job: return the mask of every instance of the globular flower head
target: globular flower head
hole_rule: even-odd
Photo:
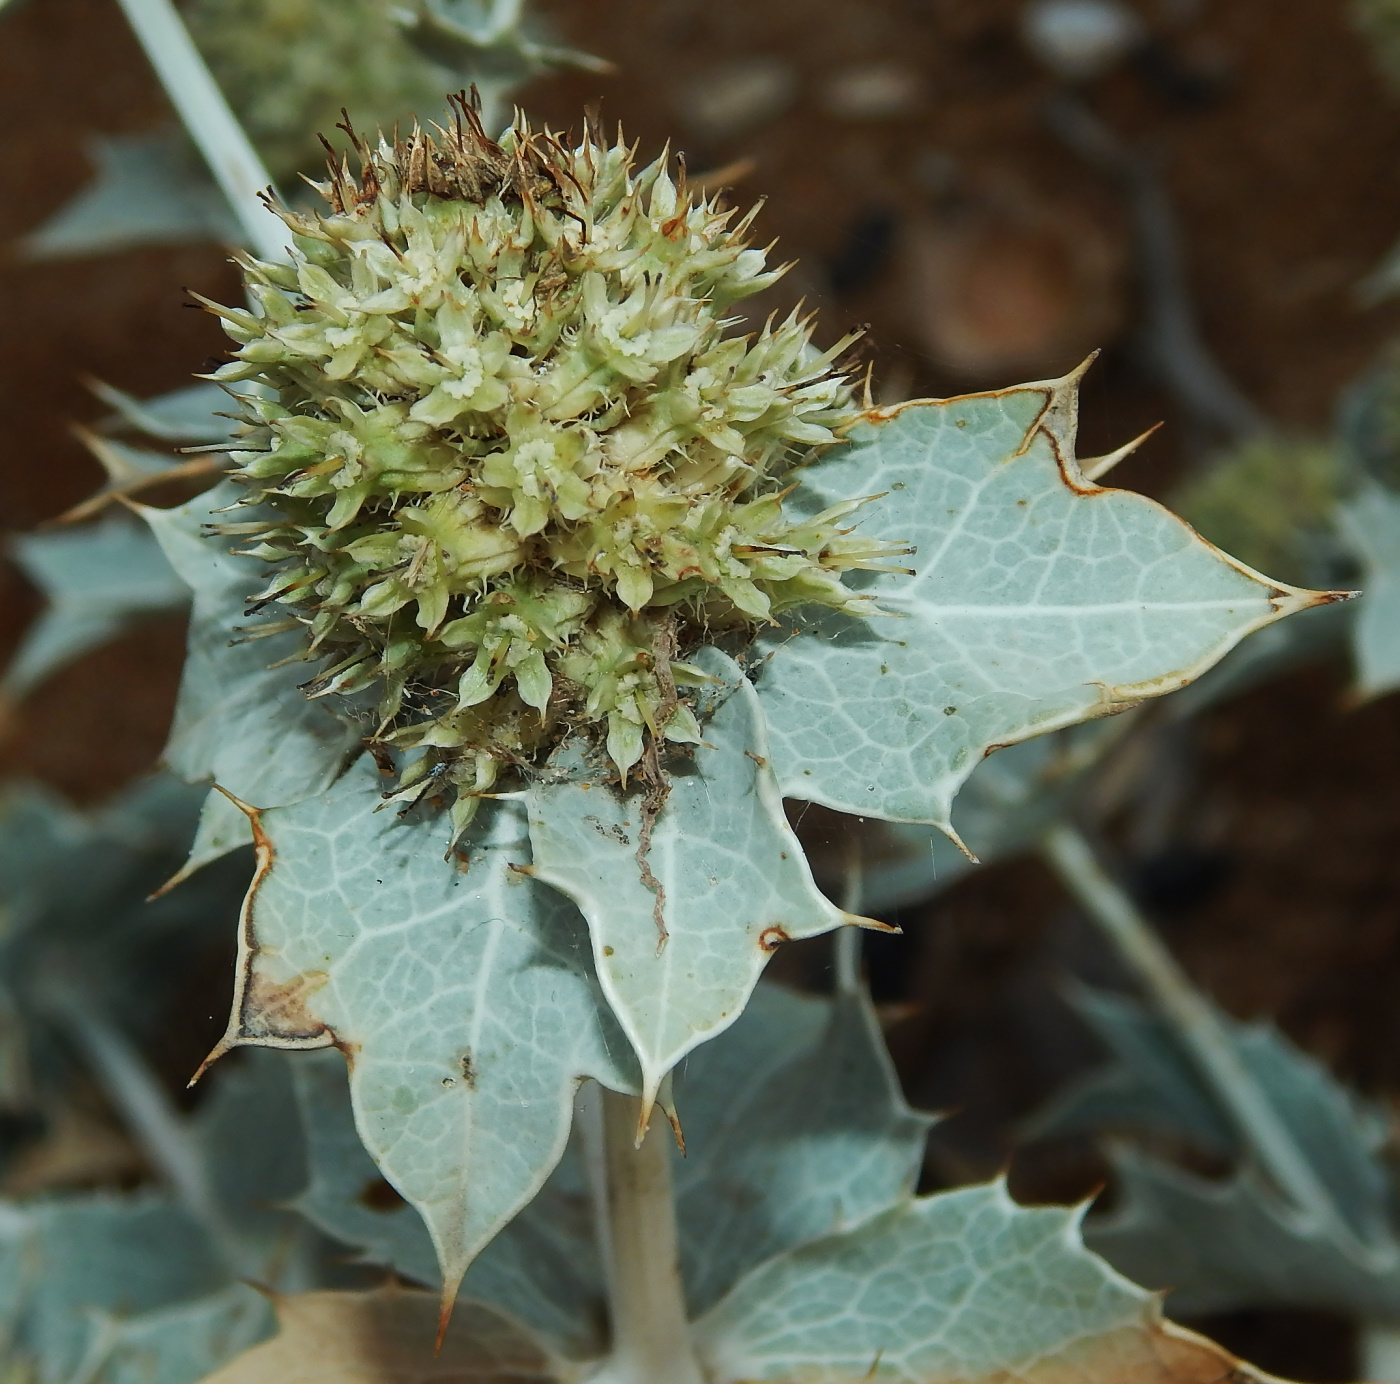
[[[672,181],[664,158],[637,172],[629,149],[587,132],[577,148],[519,122],[496,144],[464,98],[455,128],[374,145],[356,138],[360,174],[333,164],[322,214],[280,213],[296,237],[290,266],[242,260],[253,309],[217,308],[239,349],[215,379],[260,382],[246,397],[246,439],[233,458],[256,518],[226,526],[276,569],[254,604],[274,603],[307,633],[306,657],[323,664],[307,693],[368,693],[378,700],[378,742],[407,753],[404,793],[454,788],[459,828],[505,768],[533,765],[569,732],[598,734],[623,781],[651,745],[699,738],[687,691],[702,678],[683,661],[686,648],[724,634],[741,640],[781,610],[807,603],[860,612],[866,603],[840,583],[844,569],[879,566],[902,547],[858,537],[843,521],[862,501],[853,499],[815,516],[789,517],[782,505],[794,469],[854,415],[848,385],[832,364],[848,341],[821,353],[796,315],[744,337],[733,332],[732,307],[779,276],[744,238],[753,215],[741,218]]]

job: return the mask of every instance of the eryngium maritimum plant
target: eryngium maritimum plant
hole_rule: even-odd
[[[571,729],[597,729],[622,780],[657,741],[696,742],[700,733],[684,689],[706,680],[677,655],[717,634],[754,631],[782,610],[809,603],[858,614],[870,604],[840,583],[843,570],[880,567],[906,548],[858,536],[842,523],[863,501],[852,498],[810,518],[787,518],[781,500],[795,466],[855,416],[847,383],[832,365],[850,338],[822,353],[811,344],[811,322],[793,316],[747,337],[733,331],[732,307],[780,277],[744,238],[751,222],[672,181],[664,157],[637,172],[627,146],[606,147],[591,129],[575,149],[518,121],[499,144],[486,136],[471,103],[460,99],[455,128],[375,146],[354,136],[362,170],[332,166],[323,214],[280,213],[296,237],[291,266],[241,259],[255,311],[213,307],[240,348],[215,379],[261,382],[236,470],[261,518],[227,526],[277,569],[254,603],[275,602],[308,632],[306,658],[323,663],[309,695],[375,690],[381,742],[410,755],[403,793],[455,788],[458,830],[505,767],[535,761]]]

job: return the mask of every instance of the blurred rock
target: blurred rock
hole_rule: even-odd
[[[790,64],[777,59],[754,57],[718,65],[705,70],[682,91],[677,105],[683,120],[697,134],[711,139],[722,140],[741,134],[781,114],[796,97],[798,86],[797,72]]]
[[[907,223],[902,244],[909,324],[923,349],[943,368],[969,377],[990,378],[1065,369],[1113,338],[1123,321],[1125,249],[1120,237],[1102,227],[1086,209],[1032,201],[1028,195],[1001,195]]]
[[[851,67],[838,72],[829,79],[822,94],[822,103],[829,112],[841,118],[857,120],[890,118],[906,113],[918,105],[924,83],[919,73],[911,68],[894,63],[871,63]]]
[[[1057,75],[1071,81],[1089,80],[1109,70],[1141,43],[1146,33],[1139,15],[1113,0],[1033,0],[1022,14],[1022,37],[1035,56]]]

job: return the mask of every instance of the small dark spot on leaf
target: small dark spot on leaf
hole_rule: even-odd
[[[610,946],[604,946],[602,950],[605,957],[609,957],[614,955],[614,948]]]
[[[946,716],[950,716],[956,714],[958,708],[955,706],[945,706],[942,711]]]
[[[466,1050],[460,1058],[460,1066],[462,1077],[469,1089],[474,1089],[476,1082],[476,1071],[470,1050]]]
[[[770,953],[776,950],[781,943],[790,940],[790,936],[782,925],[773,925],[764,929],[759,938],[759,946],[762,951]]]
[[[385,1214],[395,1212],[406,1205],[405,1200],[389,1182],[382,1178],[375,1178],[364,1185],[359,1194],[358,1199],[363,1206],[372,1211]]]

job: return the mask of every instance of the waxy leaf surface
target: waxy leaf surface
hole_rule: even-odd
[[[565,1149],[576,1085],[588,1075],[617,1090],[636,1089],[635,1068],[591,971],[583,922],[566,899],[522,875],[530,854],[523,815],[514,804],[487,805],[467,863],[442,860],[442,820],[404,821],[379,806],[382,782],[364,758],[321,797],[262,814],[259,870],[245,907],[239,974],[230,1028],[219,1050],[240,1044],[290,1048],[340,1046],[352,1059],[351,1089],[360,1136],[389,1181],[419,1210],[430,1228],[446,1282],[454,1286],[479,1250],[537,1193]]]
[[[581,1161],[572,1145],[535,1199],[490,1243],[469,1269],[460,1289],[461,1297],[494,1306],[531,1328],[570,1358],[585,1358],[602,1352],[600,1325],[605,1319],[605,1284],[594,1241],[594,1219]],[[381,1176],[364,1148],[355,1127],[344,1062],[337,1053],[307,1053],[296,1057],[293,1070],[301,1110],[310,1176],[294,1207],[327,1233],[356,1248],[364,1261],[386,1265],[409,1279],[435,1288],[441,1280],[433,1244],[421,1216],[408,1204],[384,1205]]]
[[[796,837],[784,817],[778,786],[768,765],[762,714],[755,693],[734,662],[716,649],[704,649],[694,662],[721,683],[719,708],[701,725],[705,743],[696,749],[692,763],[673,767],[669,794],[655,822],[645,859],[654,884],[644,878],[641,862],[642,793],[621,798],[606,786],[607,774],[573,751],[557,756],[555,779],[532,787],[529,797],[535,875],[573,898],[587,918],[600,982],[643,1066],[645,1098],[653,1098],[662,1079],[689,1050],[726,1028],[741,1012],[771,952],[783,941],[818,934],[843,924],[846,916],[818,892]]]
[[[260,807],[281,806],[314,796],[330,786],[359,738],[357,732],[321,703],[308,701],[298,688],[310,675],[309,665],[297,660],[278,668],[271,665],[300,654],[305,640],[299,630],[237,643],[249,622],[244,613],[247,601],[266,579],[266,564],[228,552],[229,539],[205,536],[202,526],[229,520],[223,512],[242,494],[237,486],[225,482],[181,507],[168,510],[140,509],[173,567],[194,594],[186,663],[165,762],[190,782],[210,779],[244,801]],[[202,862],[251,839],[245,829],[234,833],[228,807],[209,806],[192,854]]]
[[[911,1200],[851,1230],[793,1249],[750,1274],[696,1326],[700,1354],[715,1384],[769,1380],[821,1384],[896,1381],[905,1384],[1106,1384],[1213,1384],[1262,1378],[1218,1348],[1161,1320],[1156,1300],[1081,1246],[1077,1232],[1078,1212],[1061,1208],[1021,1208],[998,1183]]]
[[[1272,583],[1229,560],[1158,504],[1140,496],[1085,481],[1073,456],[1075,379],[875,411],[849,432],[851,442],[810,469],[796,501],[815,509],[856,494],[879,494],[858,515],[864,533],[914,543],[913,575],[865,574],[849,583],[874,597],[888,618],[861,619],[834,613],[786,620],[755,649],[775,768],[785,794],[850,812],[950,827],[950,809],[957,789],[989,750],[1134,704],[1190,682],[1253,629],[1325,598]]]
[[[706,1310],[747,1271],[782,1250],[861,1220],[907,1196],[920,1166],[929,1120],[905,1106],[875,1021],[864,998],[846,994],[832,1002],[761,983],[737,1024],[686,1058],[675,1082],[675,1097],[686,1140],[686,1154],[672,1163],[687,1304],[694,1315]],[[594,1229],[581,1158],[573,1144],[540,1193],[475,1260],[461,1286],[462,1297],[488,1303],[529,1326],[562,1355],[578,1360],[601,1352],[606,1286],[593,1241]],[[374,1192],[379,1175],[355,1132],[343,1061],[336,1054],[303,1054],[293,1063],[312,1176],[295,1206],[329,1234],[359,1249],[361,1256],[430,1286],[439,1281],[427,1229],[412,1207],[385,1208]]]
[[[801,996],[770,984],[760,984],[738,1023],[689,1057],[675,1083],[676,1102],[686,1139],[686,1156],[673,1164],[686,1300],[693,1315],[707,1311],[742,1275],[781,1251],[859,1222],[906,1197],[914,1188],[932,1118],[912,1111],[904,1101],[875,1017],[864,995],[841,992],[834,1001]]]

